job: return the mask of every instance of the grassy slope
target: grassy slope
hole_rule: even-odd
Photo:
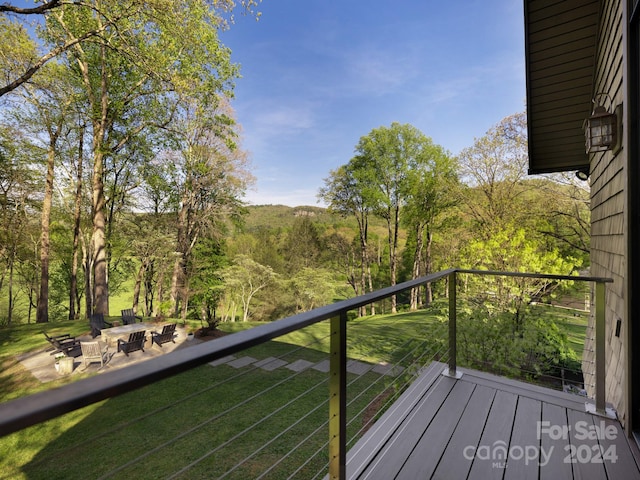
[[[289,381],[292,372],[283,368],[270,373],[246,367],[239,381],[223,383],[239,372],[228,366],[214,368],[204,366],[122,396],[114,398],[0,439],[0,450],[6,453],[1,461],[0,478],[94,478],[121,462],[134,459],[143,452],[157,447],[159,451],[144,459],[137,459],[127,473],[137,478],[155,478],[158,471],[173,472],[176,456],[187,458],[205,454],[207,449],[262,419],[263,413],[276,410],[300,395],[308,393],[268,419],[263,424],[222,449],[224,455],[214,454],[212,459],[204,461],[195,471],[211,472],[230,467],[242,459],[246,449],[252,451],[267,442],[271,434],[286,429],[294,418],[317,407],[304,421],[257,458],[253,466],[244,466],[236,478],[249,478],[246,468],[265,468],[284,451],[288,451],[308,433],[319,427],[327,419],[327,374],[308,369]],[[359,320],[350,323],[350,356],[372,361],[391,360],[401,346],[418,335],[423,336],[431,320],[427,315],[417,313]],[[1,380],[3,400],[64,384],[65,379],[41,386],[14,358],[16,354],[47,345],[35,324],[0,330],[1,362],[12,362],[12,373]],[[326,359],[329,348],[328,323],[324,322],[251,349],[245,353],[259,359],[275,356],[290,361],[301,359],[316,362]],[[358,413],[388,385],[387,379],[370,373],[358,379],[350,375],[349,396],[364,392],[350,408]],[[322,428],[315,439],[298,454],[302,458],[311,457],[326,439],[326,429]],[[159,447],[166,441],[216,415],[221,417],[169,446]],[[82,333],[79,323],[69,322],[50,329],[52,333]],[[234,331],[252,327],[253,324],[223,324],[222,329]],[[279,380],[285,383],[252,400],[253,393],[270,388]],[[308,468],[320,469],[326,458],[324,454]],[[207,389],[212,385],[218,385],[215,389],[190,397],[191,393]],[[361,427],[356,420],[351,428],[352,435]],[[239,409],[225,413],[235,405],[240,405]],[[157,410],[152,419],[144,415]],[[13,383],[10,377],[22,379]]]
[[[0,439],[0,478],[97,478],[119,465],[132,463],[116,474],[114,478],[157,478],[158,471],[167,476],[200,457],[202,462],[178,478],[212,478],[240,462],[250,453],[270,442],[266,448],[227,478],[252,478],[290,451],[310,432],[319,429],[304,447],[279,465],[270,478],[284,478],[303,461],[320,452],[300,473],[298,478],[309,478],[324,467],[326,454],[322,446],[327,437],[326,427],[320,427],[327,417],[327,375],[310,369],[294,376],[290,371],[282,368],[272,372],[247,367],[237,370],[225,365],[214,368],[206,365],[133,392],[93,405]],[[444,342],[445,325],[429,313],[413,312],[355,320],[349,323],[349,357],[374,362],[408,363],[410,358],[427,351],[437,358],[440,345]],[[3,400],[58,386],[68,381],[64,379],[44,385],[38,383],[15,359],[15,355],[47,345],[38,325],[26,325],[0,330],[0,362],[7,367],[0,375],[0,391]],[[287,361],[301,359],[316,362],[326,359],[329,348],[329,331],[327,321],[250,349],[245,353],[255,358],[280,357]],[[348,409],[354,420],[348,434],[353,437],[361,426],[365,406],[389,386],[389,380],[371,372],[361,377],[349,376],[348,396],[355,402]],[[86,328],[76,321],[46,326],[51,333],[83,334]],[[222,329],[231,332],[249,328],[254,324],[222,324]],[[576,327],[570,332],[577,349],[582,342],[580,330]],[[273,439],[273,434],[292,428],[279,438]],[[297,426],[291,423],[310,412]],[[261,422],[258,426],[243,433],[254,422]]]

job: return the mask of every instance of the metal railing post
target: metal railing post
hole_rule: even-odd
[[[456,368],[457,370],[457,348],[456,350],[457,336],[456,330],[457,324],[457,276],[455,271],[450,274],[448,279],[449,299],[449,356],[448,369],[449,367],[448,375],[455,378],[457,375]]]
[[[345,310],[337,317],[331,318],[330,323],[331,332],[330,337],[330,367],[329,392],[330,396],[329,403],[329,479],[334,480],[344,480],[346,476],[346,358],[346,334],[347,314]]]
[[[605,317],[606,299],[606,290],[604,282],[596,281],[595,304],[595,402],[596,412],[604,415],[606,411],[605,398],[606,383],[605,376],[605,353],[606,331]]]

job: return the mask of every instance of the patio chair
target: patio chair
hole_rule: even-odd
[[[81,353],[80,342],[69,334],[65,334],[56,336],[49,336],[46,332],[42,331],[42,332],[47,340],[53,347],[53,351],[51,355],[58,353],[62,353],[68,357],[76,357],[82,354]]]
[[[86,369],[89,364],[93,362],[100,362],[100,368],[102,368],[108,359],[108,345],[104,344],[101,345],[101,342],[97,341],[93,341],[91,342],[80,342],[83,359],[83,363],[85,368]]]
[[[90,319],[90,323],[91,331],[92,338],[96,338],[100,334],[102,329],[109,328],[113,327],[113,324],[104,320],[104,315],[100,313],[96,313],[91,315]]]
[[[121,310],[121,314],[123,325],[127,325],[129,324],[136,323],[137,320],[142,321],[142,317],[138,316],[134,314],[133,309],[123,309],[125,310]]]
[[[117,351],[120,352],[120,351],[124,352],[127,357],[130,352],[140,350],[144,353],[144,344],[146,340],[145,331],[135,332],[131,333],[127,341],[121,340],[123,339],[118,339],[117,346]]]
[[[161,347],[163,343],[167,343],[170,341],[175,344],[174,336],[176,327],[175,323],[164,325],[161,333],[155,332],[151,332],[152,342],[152,346],[154,342]]]

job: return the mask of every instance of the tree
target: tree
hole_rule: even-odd
[[[525,194],[534,187],[524,182],[528,159],[527,152],[526,117],[523,112],[505,118],[497,125],[489,130],[485,136],[475,140],[474,145],[463,150],[459,155],[460,175],[465,185],[461,197],[475,222],[476,230],[485,238],[489,238],[506,223],[518,223],[527,219],[527,209]]]
[[[16,293],[14,286],[16,271],[22,261],[26,264],[23,272],[31,285],[35,263],[34,226],[30,220],[37,211],[37,203],[36,198],[38,191],[37,173],[29,158],[31,151],[31,145],[22,139],[19,131],[6,124],[0,124],[0,224],[7,227],[0,230],[0,258],[3,263],[0,275],[0,290],[6,283],[8,291],[8,300],[7,323],[12,324]],[[32,291],[29,296],[31,308]]]
[[[402,209],[409,197],[411,186],[411,169],[428,157],[428,151],[432,146],[430,139],[412,125],[393,123],[388,127],[379,127],[360,139],[356,147],[355,168],[361,172],[359,176],[363,179],[362,185],[367,204],[372,206],[372,211],[387,222],[389,258],[389,273],[391,285],[395,285],[397,280],[400,239],[399,235],[400,231]],[[394,295],[391,299],[391,311],[396,313],[396,298]]]
[[[224,269],[221,275],[225,284],[225,294],[227,307],[231,306],[239,299],[242,305],[242,321],[246,321],[249,319],[251,302],[257,294],[271,284],[276,279],[277,275],[270,267],[258,264],[246,255],[237,255],[233,260],[232,265]]]
[[[442,147],[434,144],[429,137],[420,138],[421,145],[421,153],[411,160],[409,167],[407,193],[404,210],[404,224],[409,230],[409,237],[408,244],[413,246],[411,273],[411,279],[432,273],[432,252],[433,234],[437,226],[437,222],[448,209],[454,206],[456,201],[453,192],[457,185],[456,163]],[[415,288],[410,291],[410,309],[417,309],[419,301],[419,289]],[[425,301],[428,305],[433,298],[430,283],[425,286]]]
[[[93,155],[92,192],[93,232],[92,242],[95,312],[108,314],[109,245],[108,236],[109,220],[105,190],[105,174],[110,161],[128,162],[136,149],[126,149],[135,141],[139,141],[143,133],[150,134],[170,125],[183,98],[190,95],[204,104],[208,101],[218,102],[218,96],[230,94],[231,81],[237,74],[237,68],[230,63],[229,51],[220,44],[216,31],[225,24],[217,10],[202,0],[156,1],[151,3],[132,0],[127,3],[108,1],[61,5],[50,10],[46,18],[46,38],[49,44],[72,46],[64,51],[68,63],[85,95]],[[99,32],[89,34],[100,38],[98,42],[85,42],[89,32]],[[228,2],[216,2],[216,6],[229,6]]]
[[[317,307],[331,303],[335,294],[335,288],[333,276],[328,270],[305,267],[297,272],[290,281],[290,287],[296,300],[296,313],[311,310]]]
[[[369,291],[373,291],[373,286],[368,244],[369,226],[369,217],[372,213],[374,206],[373,202],[369,195],[368,187],[369,183],[368,178],[369,172],[360,168],[356,159],[352,159],[348,164],[330,172],[330,176],[324,180],[325,186],[320,189],[319,195],[329,206],[330,211],[337,213],[343,216],[352,216],[357,220],[360,258],[360,273],[358,281],[349,273],[348,277],[356,295],[365,294],[368,285]],[[366,307],[359,308],[359,316],[366,315]],[[375,315],[375,307],[371,305],[371,314]],[[346,266],[350,264],[348,256]]]
[[[318,266],[322,250],[322,243],[318,229],[308,216],[296,216],[296,218],[291,229],[288,233],[282,249],[287,271],[290,276],[294,275],[299,271],[305,268],[310,268]]]
[[[24,100],[21,111],[16,112],[20,126],[31,131],[33,138],[38,139],[42,133],[46,139],[42,148],[46,153],[46,167],[44,193],[42,205],[40,240],[40,278],[39,293],[37,302],[36,323],[45,323],[49,321],[49,279],[50,257],[50,226],[53,197],[55,164],[59,154],[59,141],[69,128],[73,95],[65,78],[65,72],[60,65],[51,64],[41,70],[40,81],[37,85],[29,85],[21,91]]]
[[[194,305],[193,309],[202,321],[206,322],[210,327],[215,325],[219,320],[216,314],[216,309],[222,297],[224,290],[224,286],[220,271],[228,264],[221,239],[208,237],[201,240],[194,250],[189,266],[190,274],[190,289],[191,301]]]
[[[241,196],[253,179],[247,168],[247,158],[245,152],[238,148],[235,142],[237,136],[236,127],[229,113],[228,104],[214,105],[207,109],[192,103],[185,106],[182,124],[179,132],[180,150],[170,154],[176,168],[175,187],[180,199],[180,205],[177,213],[176,258],[173,271],[171,289],[172,313],[177,315],[182,302],[182,317],[186,318],[188,303],[188,269],[191,253],[203,233],[211,235],[220,230],[224,222],[230,219],[239,218],[242,212]]]
[[[581,253],[585,264],[589,262],[590,242],[590,190],[588,184],[578,179],[572,173],[568,174],[555,174],[547,176],[548,180],[540,180],[538,189],[543,199],[535,204],[540,205],[539,216],[545,220],[538,225],[539,232],[552,239],[553,245],[566,255],[577,255]]]
[[[7,77],[0,84],[0,97],[16,89],[27,82],[50,61],[72,50],[90,43],[114,49],[117,54],[126,56],[132,53],[127,47],[131,31],[123,25],[141,15],[148,21],[150,26],[158,20],[166,26],[167,16],[180,10],[172,0],[156,0],[152,2],[141,0],[129,0],[125,2],[103,0],[99,2],[74,2],[66,0],[48,0],[35,7],[27,8],[6,2],[0,5],[0,14],[4,15],[11,14],[18,17],[19,21],[11,21],[7,18],[0,16],[0,45],[13,47],[9,50],[4,50],[5,55],[0,55],[0,66]],[[97,23],[85,22],[73,35],[50,44],[48,49],[38,53],[35,48],[28,48],[28,56],[22,55],[25,51],[24,45],[33,43],[25,26],[28,22],[30,17],[41,16],[42,23],[46,23],[52,16],[60,15],[60,11],[65,11],[67,15],[86,15],[90,12],[101,20]],[[237,4],[232,0],[197,1],[183,2],[186,8],[195,10],[214,9],[224,12],[232,12]],[[259,12],[253,10],[259,0],[242,0],[240,4],[244,13],[259,16]],[[218,25],[224,22],[218,17],[213,24]],[[15,55],[16,51],[20,54],[17,61]],[[152,30],[145,30],[149,35]],[[184,37],[174,37],[182,39],[188,40]]]

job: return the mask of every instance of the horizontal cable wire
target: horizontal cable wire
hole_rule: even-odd
[[[290,480],[309,463],[318,455],[326,449],[329,443],[328,439],[319,447],[313,455],[312,455],[290,475],[287,479]],[[322,469],[310,480],[314,480],[320,476],[324,475],[328,467],[328,462],[326,462],[323,469]],[[300,448],[298,447],[313,435],[309,435],[304,441],[300,443],[296,448]],[[321,426],[322,428],[328,424],[328,420]],[[392,401],[388,401],[385,405],[386,406],[392,403]],[[314,430],[313,434],[317,433]],[[351,424],[351,421],[347,423]],[[411,383],[410,381],[406,383]]]
[[[373,424],[376,422],[375,416],[372,416],[349,440],[348,438],[348,443],[352,443],[360,435]],[[385,410],[395,402],[396,402],[400,395],[403,391],[403,389],[398,390],[400,391],[393,393],[382,406],[379,410]],[[369,404],[355,415],[352,418],[348,423],[349,425],[354,421],[368,408]],[[403,388],[405,388],[415,381],[416,377],[411,377],[403,384]]]
[[[273,437],[259,448],[239,462],[229,470],[219,477],[217,478],[222,479],[234,471],[243,464],[282,436],[311,415],[328,403],[328,399],[319,404],[279,433]],[[315,388],[328,382],[328,378],[327,378],[312,388],[306,391],[282,407],[283,408],[288,406],[292,403],[303,397],[313,391]],[[286,458],[291,454],[292,450],[282,458]],[[266,419],[265,418],[259,422],[253,425],[254,427]],[[280,409],[277,409],[273,414],[277,413]],[[249,430],[248,428],[245,432]]]
[[[262,479],[268,473],[272,470],[284,460],[289,457],[291,453],[295,451],[303,445],[310,439],[318,433],[323,429],[327,427],[329,421],[328,419],[320,425],[297,444],[291,449],[290,453],[282,457],[272,464],[268,469],[263,472],[260,476],[256,477],[256,480]],[[321,451],[329,444],[326,441],[321,448],[312,456],[307,459],[292,475],[292,476],[299,471],[317,455]],[[320,406],[324,406],[329,402],[327,398]]]
[[[413,420],[417,414],[418,409],[414,409],[410,415],[404,419],[403,425],[398,430],[398,436],[394,435],[394,438],[389,440],[385,438],[385,442],[388,440],[386,447],[392,446],[395,442],[397,438],[399,438],[406,428],[413,423]],[[439,385],[443,380],[444,376],[439,375],[433,383],[432,386],[427,393],[418,400],[418,403],[423,403],[427,401],[434,391],[436,391]],[[379,455],[375,462],[370,465],[369,474],[364,477],[360,477],[364,480],[374,471],[384,455]],[[371,447],[372,451],[379,451],[383,446],[379,443],[383,441],[381,439],[377,446]]]
[[[232,381],[236,380],[241,377],[255,371],[260,367],[252,364],[251,368],[241,371],[226,379],[219,381],[196,392],[194,392],[166,405],[145,413],[137,417],[130,419],[123,423],[101,432],[94,436],[77,443],[67,446],[64,450],[72,450],[77,448],[97,441],[113,433],[120,432],[124,429],[162,412],[210,391]],[[297,346],[275,358],[280,359],[286,356],[291,355],[299,351],[320,343],[331,335],[327,335],[301,346]],[[59,456],[59,452],[44,457],[31,464],[36,466]],[[119,469],[111,473],[105,475],[111,475],[121,469]],[[104,479],[109,477],[100,477]]]
[[[289,381],[303,372],[296,372],[288,377],[246,399],[232,407],[209,418],[197,425],[185,431],[139,456],[101,476],[100,480],[108,478],[127,467],[132,465],[154,453],[170,445],[205,426],[212,422],[221,418],[244,405],[254,400],[260,396]],[[234,376],[234,378],[244,375],[259,368],[255,364],[252,368],[245,371],[238,375]],[[207,388],[202,390],[207,392],[211,388]],[[299,349],[297,347],[294,351]]]
[[[243,435],[258,425],[269,419],[296,401],[308,394],[308,393],[324,383],[328,382],[328,378],[327,378],[312,388],[307,390],[285,404],[279,407],[268,415],[263,417],[259,421],[248,427],[200,457],[184,467],[179,471],[168,477],[168,479],[174,478],[178,475],[184,473],[220,449]],[[305,371],[301,371],[294,374],[286,379],[287,381],[303,373]],[[271,387],[264,390],[255,396],[260,396],[275,387]],[[274,386],[280,386],[278,385],[285,382],[279,382]]]
[[[299,448],[322,428],[328,424],[328,420],[290,450],[287,454],[283,456],[257,478],[259,479],[264,477],[267,473],[271,471],[284,460],[289,457]],[[349,402],[348,406],[352,404],[368,391],[385,378],[382,374],[376,381],[372,382],[361,392],[353,399]],[[313,409],[292,425],[294,426],[309,415],[328,402],[328,400]],[[419,348],[425,345],[424,343],[417,346],[411,351],[406,354],[398,363],[400,363]],[[353,380],[347,386],[351,386],[368,372],[359,375]],[[292,427],[289,428],[274,437],[269,443],[278,438]],[[303,463],[294,473],[296,473],[308,463],[311,459],[307,460],[309,461]],[[247,460],[264,448],[263,446],[260,449],[245,459],[243,462]],[[409,340],[401,347],[403,347],[410,343],[413,340]],[[235,469],[242,463],[241,462],[233,468]],[[367,409],[371,402],[364,408]]]

